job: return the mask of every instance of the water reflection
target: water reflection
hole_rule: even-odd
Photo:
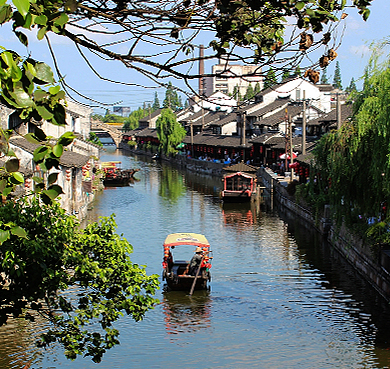
[[[238,226],[244,228],[253,224],[257,223],[257,218],[259,214],[259,208],[258,204],[253,202],[238,204],[226,203],[222,203],[221,207],[222,209],[222,214],[225,225],[233,225]]]
[[[185,186],[183,182],[183,177],[178,171],[174,171],[168,166],[163,166],[160,172],[159,181],[159,196],[171,202],[175,202],[181,197],[185,195]]]
[[[181,333],[193,333],[202,329],[208,329],[211,325],[211,300],[209,291],[197,291],[191,296],[182,291],[170,291],[163,294],[162,304],[164,315],[164,320],[167,334],[172,335],[178,335]],[[171,339],[175,339],[172,336]]]

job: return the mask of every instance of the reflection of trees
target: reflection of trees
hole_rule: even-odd
[[[194,332],[205,328],[209,328],[211,324],[210,320],[211,300],[208,291],[198,291],[192,296],[188,296],[185,292],[179,291],[171,291],[165,293],[162,302],[163,310],[165,317],[164,319],[167,333],[170,334],[177,334],[181,333]]]
[[[159,182],[159,196],[172,201],[175,202],[182,196],[185,194],[185,187],[184,187],[182,175],[179,174],[177,170],[175,170],[168,166],[161,166],[162,170]]]

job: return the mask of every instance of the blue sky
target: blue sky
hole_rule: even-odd
[[[66,79],[67,83],[80,92],[103,102],[110,104],[118,103],[119,106],[129,106],[133,109],[140,107],[145,102],[153,102],[155,91],[157,91],[161,103],[165,94],[165,89],[157,88],[147,79],[136,72],[123,67],[117,62],[99,60],[96,65],[99,73],[106,78],[115,78],[127,83],[132,83],[150,87],[148,88],[115,84],[100,80],[90,70],[69,41],[57,37],[52,40],[61,70]],[[390,0],[374,0],[369,18],[365,23],[355,10],[347,9],[348,16],[345,20],[346,27],[342,43],[337,52],[340,65],[343,87],[348,86],[352,77],[357,81],[363,74],[370,54],[369,45],[374,41],[379,41],[390,36]],[[52,66],[49,50],[44,42],[38,42],[31,36],[29,51],[34,59],[45,61]],[[9,26],[4,25],[0,34],[0,45],[16,50],[22,55],[27,55],[26,51],[15,38],[10,31]],[[332,82],[334,73],[335,61],[327,69],[328,80]],[[210,41],[209,34],[203,34],[198,37],[199,42],[207,45]],[[183,88],[182,81],[172,80],[173,84]],[[206,67],[206,72],[210,72],[210,63]],[[193,87],[197,87],[198,83],[194,82]],[[101,113],[102,108],[95,111]],[[358,82],[358,87],[362,85]]]

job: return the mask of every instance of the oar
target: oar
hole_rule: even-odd
[[[203,255],[198,268],[192,285],[189,293],[190,297],[192,295],[195,287],[196,283],[201,267],[201,265],[206,255],[206,251]]]

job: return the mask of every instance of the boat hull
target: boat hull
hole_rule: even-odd
[[[168,278],[166,279],[166,283],[168,287],[170,290],[181,291],[190,291],[194,282],[195,277],[193,276],[182,276],[177,279],[173,278]],[[208,289],[208,283],[210,279],[209,275],[208,277],[197,277],[196,282],[194,290],[204,290]]]

